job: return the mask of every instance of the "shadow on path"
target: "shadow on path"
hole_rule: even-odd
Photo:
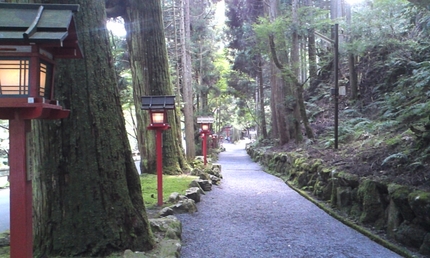
[[[258,164],[254,163],[246,153],[243,145],[228,144],[224,144],[226,152],[221,153],[218,163],[222,164],[222,173],[224,178],[220,186],[214,186],[212,191],[203,196],[201,202],[197,204],[199,212],[192,214],[182,214],[177,216],[183,223],[183,232],[182,236],[183,246],[180,257],[187,258],[195,257],[202,258],[227,258],[234,257],[247,258],[260,257],[264,258],[311,257],[401,257],[396,254],[336,220],[290,188],[280,179],[264,172]]]

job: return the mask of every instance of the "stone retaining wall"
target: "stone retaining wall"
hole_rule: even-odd
[[[324,167],[322,160],[309,158],[305,154],[293,152],[285,153],[274,153],[268,152],[263,148],[256,148],[252,146],[247,146],[247,152],[254,161],[258,162],[265,167],[266,171],[277,176],[297,188],[308,191],[312,195],[331,204],[331,206],[361,224],[367,225],[386,232],[387,236],[405,246],[415,248],[422,254],[430,256],[430,193],[409,188],[405,186],[380,182],[374,180],[370,178],[360,178],[356,175],[343,171],[338,171],[334,168]]]

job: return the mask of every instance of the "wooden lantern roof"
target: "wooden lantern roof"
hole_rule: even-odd
[[[142,105],[141,109],[144,110],[170,110],[175,108],[175,96],[171,96],[169,95],[167,96],[161,95],[159,96],[145,96],[141,97],[142,99]]]
[[[21,45],[36,44],[52,53],[57,58],[82,58],[83,55],[78,43],[74,19],[74,15],[79,9],[79,5],[73,4],[20,4],[0,3],[0,45]]]

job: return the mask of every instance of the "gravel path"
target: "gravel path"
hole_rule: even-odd
[[[243,145],[224,144],[227,151],[220,154],[218,163],[222,164],[222,173],[224,178],[220,186],[214,186],[212,191],[203,196],[201,201],[198,205],[198,213],[177,215],[183,223],[183,231],[182,235],[183,247],[181,253],[182,258],[196,257],[201,258],[252,258],[256,257],[267,258],[304,257],[401,257],[395,253],[381,246],[354,230],[346,226],[333,218],[290,188],[281,180],[262,171],[260,166],[252,161],[246,153]]]

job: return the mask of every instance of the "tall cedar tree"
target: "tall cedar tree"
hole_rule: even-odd
[[[128,249],[137,250],[147,250],[153,248],[154,244],[143,202],[139,177],[132,156],[126,133],[112,61],[108,37],[105,28],[105,13],[104,4],[100,1],[74,0],[48,1],[63,4],[80,4],[80,11],[76,16],[79,41],[85,56],[84,60],[64,61],[58,60],[56,75],[56,94],[63,104],[71,110],[69,117],[60,121],[50,122],[34,122],[33,127],[33,147],[35,151],[35,162],[37,170],[34,176],[34,211],[35,257],[105,256],[112,252]]]
[[[134,99],[136,107],[141,107],[141,97],[147,95],[174,95],[173,88],[170,79],[169,69],[162,14],[161,3],[159,0],[149,0],[145,1],[133,0],[129,0],[124,2],[116,1],[125,6],[125,13],[122,15],[125,21],[125,26],[127,33],[127,41],[133,79]],[[182,149],[179,116],[176,111],[168,111],[168,119],[171,129],[164,132],[163,149],[163,172],[166,174],[181,174],[183,169],[188,169],[189,166],[186,160]],[[147,173],[156,172],[155,136],[153,132],[146,130],[145,125],[149,125],[149,117],[147,112],[142,112],[139,108],[135,108],[138,119],[139,142],[142,159],[148,162],[141,164],[141,168]]]

